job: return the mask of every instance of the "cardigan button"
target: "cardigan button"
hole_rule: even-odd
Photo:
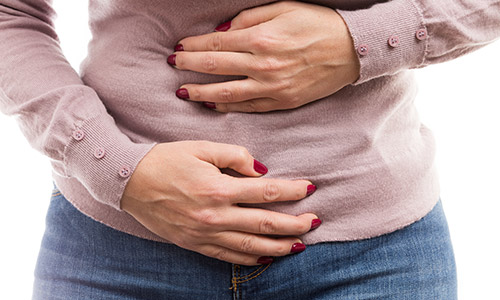
[[[394,48],[399,46],[400,45],[400,41],[399,37],[395,36],[391,36],[388,40],[388,44],[392,47]]]
[[[85,134],[82,130],[78,129],[72,132],[74,133],[72,135],[75,140],[79,141],[83,139],[85,135]]]
[[[94,155],[97,159],[102,159],[105,155],[106,153],[104,149],[100,147],[95,150]]]
[[[369,49],[368,45],[363,44],[359,46],[357,50],[358,54],[362,56],[366,56],[368,54],[369,50]]]
[[[126,178],[130,176],[131,175],[131,171],[130,168],[125,166],[120,169],[119,174],[122,178]]]
[[[423,28],[421,29],[419,29],[416,33],[416,38],[421,41],[425,40],[427,38],[428,34],[427,30]]]

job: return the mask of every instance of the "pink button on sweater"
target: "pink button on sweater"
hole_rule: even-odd
[[[23,132],[31,145],[52,159],[54,181],[66,198],[85,214],[116,229],[144,238],[161,240],[120,209],[120,198],[134,168],[155,143],[185,140],[205,140],[242,145],[269,168],[268,177],[291,179],[307,178],[319,187],[316,193],[302,201],[264,205],[268,209],[293,214],[315,212],[324,221],[322,226],[301,238],[307,243],[368,238],[393,231],[422,218],[440,198],[434,163],[435,146],[431,132],[421,124],[414,103],[416,88],[411,69],[449,60],[471,51],[500,36],[500,0],[398,0],[386,1],[364,0],[319,0],[311,2],[337,9],[350,29],[361,63],[361,75],[358,81],[334,94],[297,109],[260,114],[216,113],[196,103],[179,100],[174,93],[182,83],[209,83],[233,78],[177,70],[168,66],[166,60],[180,38],[209,32],[244,9],[266,4],[268,0],[226,1],[174,0],[170,1],[90,0],[90,22],[93,38],[89,45],[89,55],[81,66],[80,77],[69,65],[61,52],[52,22],[55,15],[48,0],[0,0],[0,108],[3,113],[16,116]],[[397,37],[397,43],[387,43],[391,37]]]

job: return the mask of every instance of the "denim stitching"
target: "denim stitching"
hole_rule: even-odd
[[[249,274],[244,276],[240,276],[241,274],[241,268],[240,266],[235,264],[233,270],[232,286],[228,289],[232,289],[234,294],[238,293],[238,299],[242,299],[242,292],[241,287],[239,290],[238,288],[238,284],[244,283],[256,278],[266,271],[269,267],[272,264],[270,263],[266,265],[262,265],[257,269]],[[238,276],[236,276],[236,271],[238,274]]]
[[[248,275],[235,277],[237,279],[241,279],[249,277],[253,275],[263,268],[265,266],[263,265],[260,266],[254,271],[249,274]],[[237,275],[240,275],[241,266],[239,265],[235,265],[235,267],[237,267],[239,272],[238,272],[239,274]]]
[[[233,266],[233,270],[232,279],[231,278],[232,286],[228,289],[233,290],[233,300],[239,300],[238,292],[238,285],[236,281],[233,279],[237,277],[236,274],[237,267],[239,271],[239,265],[234,264]],[[239,277],[239,274],[238,275]]]
[[[242,300],[243,299],[242,294],[242,288],[240,287],[239,291],[238,289],[239,300]],[[241,266],[239,265],[237,266],[238,274],[238,278],[241,277]]]
[[[234,278],[235,281],[237,281],[237,283],[241,283],[249,281],[256,278],[262,274],[265,270],[267,270],[271,264],[272,263],[268,264],[263,268],[264,269],[260,268],[261,270],[260,272],[253,276],[249,278],[242,280],[239,281],[237,280],[242,278]],[[243,278],[246,277],[245,275]]]

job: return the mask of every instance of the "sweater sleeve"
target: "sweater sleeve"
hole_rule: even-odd
[[[350,30],[361,65],[360,78],[353,84],[357,85],[375,78],[396,73],[404,69],[419,68],[432,64],[451,60],[481,47],[500,36],[500,0],[392,0],[359,10],[338,10]]]
[[[135,167],[155,144],[134,143],[125,135],[119,129],[94,90],[84,84],[62,54],[53,24],[55,16],[50,0],[0,0],[0,110],[5,114],[15,116],[22,131],[32,146],[50,158],[55,172],[62,176],[76,178],[99,201],[120,210],[120,201],[126,184]]]

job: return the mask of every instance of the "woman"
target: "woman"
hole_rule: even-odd
[[[78,215],[57,191],[48,218],[49,223],[38,266],[35,296],[43,297],[79,294],[89,298],[128,297],[159,298],[217,298],[231,292],[234,297],[267,298],[279,291],[283,297],[361,298],[368,294],[378,298],[453,298],[454,274],[451,249],[439,205],[436,179],[432,164],[433,139],[417,119],[413,105],[414,85],[409,72],[402,70],[456,57],[499,34],[487,24],[498,23],[498,3],[486,1],[471,7],[404,1],[381,3],[318,3],[324,6],[284,2],[248,10],[217,29],[226,33],[184,38],[199,35],[243,9],[266,4],[258,1],[232,4],[223,8],[197,3],[124,3],[119,7],[109,3],[91,2],[91,24],[94,35],[82,72],[83,86],[58,53],[45,4],[5,3],[1,9],[10,16],[6,25],[5,65],[17,71],[2,75],[2,111],[21,114],[22,126],[33,144],[54,159],[56,187],[82,212],[121,231],[152,240],[169,241],[181,247],[236,264],[232,265],[203,257],[173,246],[130,237]],[[240,147],[208,142],[172,142],[202,139],[245,146],[270,167],[269,179],[237,179],[220,174],[219,168],[230,168],[246,176],[265,174],[268,170]],[[247,269],[241,266],[268,263],[275,257],[305,249],[303,242],[312,245],[301,255],[277,258],[272,265]],[[229,113],[222,115],[194,103],[173,100],[175,90],[178,97],[196,101],[210,101],[205,106]],[[232,81],[235,77],[217,77],[182,71],[248,76],[248,80]],[[267,202],[275,202],[262,206],[282,214],[235,205]],[[16,78],[34,82],[33,86],[13,85]],[[203,86],[184,83],[205,83],[222,80],[227,83]],[[442,7],[461,15],[446,18]],[[246,111],[274,111],[263,114],[239,114]],[[169,56],[176,41],[180,40],[175,56]],[[165,60],[182,70],[169,69],[161,60]],[[386,21],[388,12],[400,13]],[[268,234],[286,236],[278,239],[268,238]],[[324,224],[309,233],[319,222],[319,216]],[[178,270],[188,270],[186,280]],[[150,273],[151,264],[160,269]],[[179,15],[172,16],[171,5]],[[351,243],[331,242],[361,240]],[[277,202],[304,199],[296,202]]]

